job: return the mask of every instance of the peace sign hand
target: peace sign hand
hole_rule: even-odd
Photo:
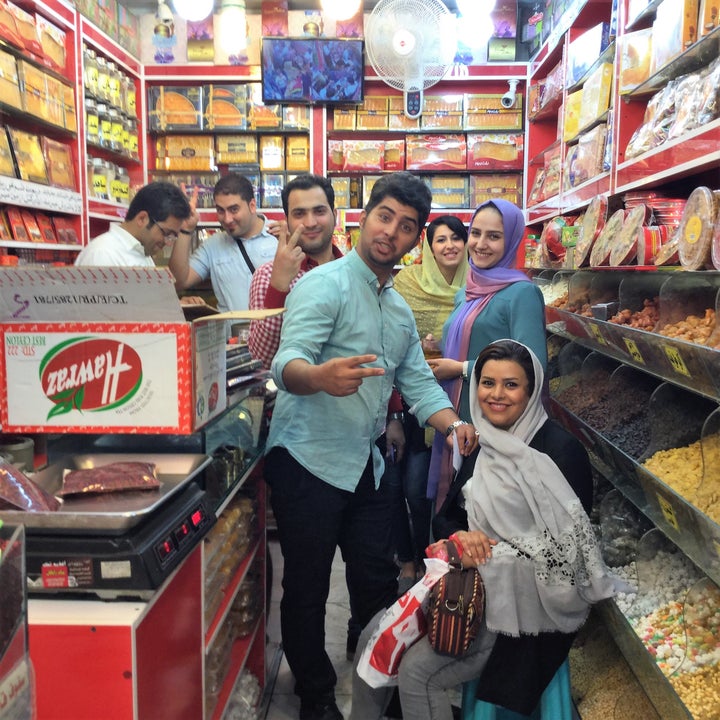
[[[290,235],[287,223],[283,221],[278,233],[278,245],[273,263],[273,267],[270,279],[270,283],[273,288],[281,292],[288,292],[292,281],[297,275],[306,256],[299,244],[300,238],[305,228],[301,223]]]

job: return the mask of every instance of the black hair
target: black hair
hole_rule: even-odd
[[[364,209],[368,214],[387,197],[391,197],[403,204],[414,208],[418,213],[418,234],[425,225],[430,212],[432,201],[432,194],[426,183],[420,178],[407,171],[401,171],[381,176],[374,184],[367,204]]]
[[[467,243],[468,235],[468,230],[461,220],[455,216],[451,215],[444,215],[436,217],[427,227],[426,232],[428,243],[431,247],[433,241],[436,229],[442,225],[446,225],[451,231],[462,239],[464,243]]]
[[[490,344],[481,351],[474,365],[474,374],[476,383],[479,383],[483,368],[485,364],[488,360],[509,360],[518,363],[524,370],[528,380],[528,395],[531,396],[534,390],[535,384],[535,376],[532,358],[527,348],[523,345],[511,340],[501,340]]]
[[[191,216],[191,208],[186,196],[176,185],[166,182],[152,182],[139,189],[130,203],[125,219],[127,221],[136,217],[140,212],[145,211],[153,222],[163,221],[171,216],[183,221]]]
[[[294,190],[309,190],[315,187],[320,187],[324,192],[330,208],[334,211],[335,193],[331,181],[324,176],[306,173],[296,177],[285,185],[281,192],[281,196],[283,209],[286,216],[288,215],[289,205],[289,195]]]
[[[255,199],[255,192],[252,183],[245,176],[232,172],[221,177],[216,184],[213,191],[214,198],[220,195],[237,195],[241,197],[243,201],[249,203]]]

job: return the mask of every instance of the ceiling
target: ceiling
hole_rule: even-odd
[[[119,0],[119,4],[123,5],[137,14],[141,14],[154,11],[157,6],[157,0]],[[288,0],[288,9],[292,11],[319,10],[321,7],[321,0]],[[246,0],[246,9],[249,14],[260,14],[262,4],[262,0]],[[380,0],[363,0],[363,4],[365,13],[370,13]],[[457,12],[457,4],[456,0],[443,0],[446,7],[453,12]],[[173,4],[171,0],[168,4]]]

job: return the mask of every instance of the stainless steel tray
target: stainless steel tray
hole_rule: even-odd
[[[131,491],[71,497],[65,498],[58,510],[53,512],[33,512],[6,510],[0,511],[0,519],[11,525],[24,524],[27,529],[59,530],[66,534],[70,531],[86,534],[90,531],[110,531],[115,533],[131,528],[154,512],[169,498],[185,486],[211,462],[212,458],[204,454],[154,454],[140,453],[106,454],[102,453],[71,456],[50,465],[31,478],[50,494],[55,495],[60,491],[65,470],[86,469],[104,466],[116,462],[129,462],[138,461],[155,463],[160,487],[157,491]]]

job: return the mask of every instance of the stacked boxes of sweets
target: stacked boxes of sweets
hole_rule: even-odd
[[[20,58],[16,59],[2,50],[0,57],[0,75],[3,91],[1,96],[3,103],[23,110],[59,127],[64,127],[74,132],[77,128],[73,88]],[[0,3],[0,37],[54,71],[64,73],[66,68],[66,39],[64,31],[39,14],[35,15],[10,2]]]
[[[189,131],[200,130],[204,128],[203,104],[204,88],[200,86],[153,86],[148,89],[148,128],[152,131]]]
[[[388,97],[384,96],[367,96],[362,105],[356,108],[356,113],[355,126],[357,130],[368,131],[384,131],[388,129]]]
[[[422,130],[458,131],[463,129],[463,119],[464,95],[446,95],[440,96],[426,95],[424,99],[423,111],[420,118],[420,126]]]

